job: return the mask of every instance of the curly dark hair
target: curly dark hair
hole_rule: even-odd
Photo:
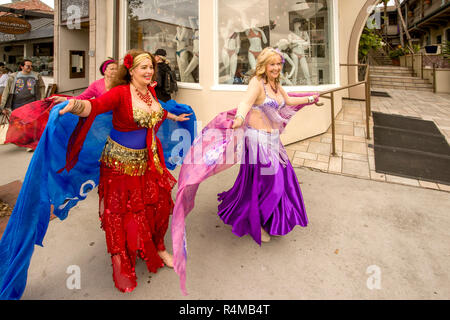
[[[131,81],[131,76],[128,69],[124,66],[123,61],[119,66],[118,71],[115,77],[112,82],[112,87],[114,87],[120,85],[129,84]],[[147,53],[150,55],[152,62],[154,70],[153,76],[152,77],[152,81],[155,81],[156,77],[157,69],[157,63],[154,56],[150,52],[140,49],[132,49],[127,52],[127,54],[129,54],[134,58],[143,53]]]

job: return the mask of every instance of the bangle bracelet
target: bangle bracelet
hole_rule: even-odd
[[[308,101],[309,103],[313,103],[315,100],[316,99],[312,96],[308,96]]]
[[[241,114],[236,114],[235,117],[236,120],[239,116],[242,120],[242,123],[243,121],[244,123],[245,119]]]
[[[74,100],[73,107],[71,111],[70,112],[75,115],[79,115],[83,112],[85,108],[84,103],[80,100]]]

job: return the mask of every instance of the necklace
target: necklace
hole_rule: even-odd
[[[136,92],[139,98],[144,102],[150,107],[152,106],[153,100],[151,95],[148,89],[145,95],[143,94],[135,87]]]
[[[276,95],[278,91],[278,90],[277,86],[275,89],[270,82],[269,80],[268,82],[272,90]]]

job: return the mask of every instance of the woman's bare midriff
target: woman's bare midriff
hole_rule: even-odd
[[[272,128],[270,120],[266,117],[262,111],[255,109],[251,109],[248,116],[248,125],[253,128],[258,130],[262,130],[267,132],[271,132]]]

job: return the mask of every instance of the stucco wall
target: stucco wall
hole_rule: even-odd
[[[176,97],[177,100],[190,105],[193,107],[198,119],[205,124],[213,118],[217,113],[236,107],[244,96],[244,91],[224,91],[214,90],[214,75],[212,71],[214,63],[214,54],[212,50],[215,39],[212,27],[208,27],[204,28],[200,27],[200,53],[201,57],[200,74],[200,90],[190,89],[180,89]],[[302,140],[309,137],[323,133],[329,128],[331,121],[330,100],[326,99],[321,99],[326,104],[321,107],[311,106],[302,110],[291,120],[282,137],[283,142],[287,144]],[[351,1],[338,1],[338,6],[337,10],[339,35],[338,39],[340,62],[346,63],[349,41],[355,19],[359,12],[358,8],[362,7],[365,2],[364,0],[353,0]],[[214,22],[213,9],[213,1],[207,0],[200,0],[200,26],[213,26]],[[346,91],[342,91],[336,94],[335,110],[336,115],[341,109],[342,105],[342,96],[346,95]],[[344,85],[348,83],[347,78],[347,69],[341,66],[340,73],[340,84]]]
[[[215,85],[213,67],[215,62],[214,53],[215,36],[213,27],[215,22],[214,15],[214,0],[199,0],[200,40],[200,84],[194,88],[181,87],[175,98],[178,101],[192,106],[198,118],[204,125],[220,112],[233,108],[243,99],[245,91],[218,89]],[[363,7],[377,1],[354,0],[350,1],[335,1],[338,5],[334,8],[338,17],[338,23],[337,27],[339,35],[337,39],[339,62],[344,63],[349,63],[349,52],[355,49],[357,58],[357,43],[367,17],[360,13]],[[323,133],[329,128],[331,122],[330,107],[330,99],[321,99],[326,104],[322,107],[310,106],[300,111],[291,121],[286,129],[282,139],[285,144],[291,143]],[[91,66],[90,82],[100,77],[96,70],[105,57],[112,54],[113,27],[112,14],[113,1],[98,0],[95,6],[97,14],[95,18],[95,37],[90,36],[91,50],[95,50],[95,60],[91,59],[95,65],[95,69]],[[126,49],[126,42],[125,31],[126,19],[123,14],[120,19],[119,49],[120,57],[124,56]],[[348,85],[348,72],[347,67],[340,67],[339,85]],[[335,109],[335,115],[339,112],[342,106],[342,96],[346,96],[348,92],[342,91],[336,94]],[[120,7],[121,13],[126,9],[126,1],[122,0]],[[356,20],[361,26],[354,26]],[[348,47],[353,42],[353,49]],[[355,30],[360,33],[354,36]]]

